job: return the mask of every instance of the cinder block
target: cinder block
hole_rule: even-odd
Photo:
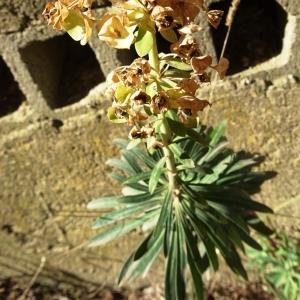
[[[0,241],[0,273],[31,277],[37,267],[40,255],[47,255],[49,264],[56,270],[62,269],[90,280],[112,283],[120,263],[131,247],[130,243],[137,241],[127,237],[118,243],[91,251],[77,247],[96,234],[90,228],[90,224],[95,215],[85,209],[87,201],[95,197],[118,192],[118,187],[107,176],[108,169],[103,165],[106,159],[117,154],[115,148],[108,142],[115,137],[125,136],[127,131],[123,126],[111,125],[101,117],[102,102],[92,107],[89,97],[84,98],[87,91],[92,88],[93,99],[103,99],[98,83],[117,65],[130,63],[134,55],[132,51],[115,51],[94,37],[82,55],[90,57],[90,62],[81,70],[75,59],[81,55],[75,48],[71,51],[75,57],[69,65],[62,67],[71,39],[48,28],[44,25],[23,28],[22,22],[7,34],[0,35],[0,67],[7,66],[6,73],[18,83],[32,111],[40,118],[44,116],[58,116],[61,120],[47,120],[20,123],[18,128],[14,124],[20,120],[12,117],[0,118],[0,178],[6,180],[0,180]],[[235,70],[223,81],[213,86],[214,92],[203,89],[203,98],[212,95],[213,103],[209,118],[209,124],[215,124],[225,118],[228,122],[227,135],[233,147],[266,156],[266,161],[262,166],[263,170],[277,171],[279,176],[264,185],[258,198],[272,206],[300,194],[299,175],[299,155],[300,133],[299,127],[300,67],[300,11],[299,0],[274,0],[270,6],[270,12],[262,11],[261,19],[269,18],[267,30],[259,37],[273,43],[263,59],[257,60],[255,45],[247,52],[255,56],[246,56],[251,60],[241,69],[234,65],[235,58],[247,46],[238,37],[245,28],[251,31],[254,14],[249,14],[250,22],[247,27],[239,26],[233,30],[231,45],[228,49]],[[218,44],[223,37],[219,37],[203,24],[202,43],[204,53],[212,54],[221,52]],[[5,114],[15,111],[14,116],[22,115],[18,109],[22,99],[15,96],[16,101],[13,109],[8,109]],[[86,86],[81,80],[77,82],[77,71],[82,75],[87,69],[95,70],[90,74],[82,76],[88,80]],[[272,0],[242,0],[245,4],[268,2]],[[4,2],[7,8],[9,2],[15,5],[18,1],[24,5],[27,1],[13,0]],[[298,206],[290,214],[299,215]],[[0,19],[0,31],[4,29]],[[221,0],[219,5],[229,2]],[[64,69],[69,75],[63,75]],[[73,249],[66,255],[67,249]],[[37,0],[28,1],[36,4]],[[62,95],[61,89],[67,93]]]
[[[73,41],[68,35],[57,32],[47,27],[45,24],[41,26],[31,27],[22,32],[19,32],[8,35],[0,35],[0,44],[3,46],[1,50],[3,59],[18,83],[28,102],[34,113],[38,118],[53,115],[52,110],[64,107],[80,101],[94,88],[105,81],[105,76],[113,69],[131,58],[125,54],[110,48],[94,36],[89,45],[83,46]],[[105,12],[101,8],[100,13]]]
[[[25,99],[25,97],[21,91],[18,85],[8,67],[2,57],[0,55],[0,80],[1,84],[0,95],[0,117],[5,116],[17,110],[22,103]]]

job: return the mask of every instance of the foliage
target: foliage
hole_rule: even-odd
[[[218,252],[222,255],[229,266],[235,273],[247,278],[238,250],[244,251],[244,244],[260,250],[260,246],[250,235],[251,228],[265,235],[271,232],[257,217],[256,212],[269,213],[271,209],[251,199],[249,192],[252,185],[263,178],[263,174],[250,173],[249,168],[257,162],[253,159],[244,159],[227,148],[227,143],[223,137],[224,123],[212,130],[204,126],[201,121],[202,113],[212,103],[198,97],[198,89],[210,83],[210,78],[216,74],[223,80],[230,62],[222,56],[215,65],[211,56],[202,52],[196,38],[202,28],[193,22],[197,15],[204,16],[213,27],[217,29],[223,15],[222,11],[208,9],[203,0],[112,0],[113,8],[97,20],[92,8],[92,0],[58,0],[47,5],[43,14],[53,28],[66,31],[72,38],[86,45],[94,30],[102,41],[117,49],[128,49],[133,45],[139,57],[128,66],[117,67],[107,78],[108,87],[107,96],[113,100],[106,114],[111,122],[130,125],[129,141],[118,140],[121,149],[121,159],[111,159],[107,164],[119,170],[111,175],[123,185],[123,195],[95,199],[89,205],[89,209],[116,209],[96,220],[94,228],[103,230],[91,241],[91,246],[101,245],[141,227],[149,233],[127,260],[120,274],[119,281],[132,280],[141,275],[145,275],[162,250],[166,260],[165,295],[167,300],[185,299],[185,269],[189,266],[198,299],[203,299],[202,275],[208,267],[218,270]],[[158,33],[170,44],[171,53],[159,53],[157,43]]]
[[[290,236],[282,231],[273,236],[268,238],[260,238],[260,242],[264,251],[256,251],[250,248],[247,251],[249,258],[249,265],[254,268],[257,268],[264,281],[277,298],[281,300],[295,300],[300,299],[300,240]]]
[[[197,299],[203,299],[202,274],[210,267],[217,271],[219,263],[218,253],[220,252],[231,269],[246,279],[246,273],[237,250],[244,250],[244,243],[260,251],[260,246],[250,235],[251,228],[265,235],[272,233],[259,219],[254,212],[272,212],[269,208],[252,200],[247,192],[264,179],[264,174],[249,172],[249,168],[257,163],[254,159],[244,159],[226,147],[227,143],[223,137],[224,123],[213,130],[202,127],[192,131],[193,140],[187,135],[180,138],[176,137],[170,146],[176,158],[176,166],[180,188],[176,195],[172,194],[168,187],[169,185],[163,151],[159,149],[152,154],[148,152],[146,147],[135,147],[128,150],[129,141],[119,140],[115,141],[121,148],[121,159],[112,159],[108,161],[109,165],[120,171],[112,173],[112,177],[123,185],[123,195],[96,199],[89,203],[88,207],[92,209],[115,208],[112,212],[102,216],[95,221],[94,228],[104,230],[91,241],[91,246],[101,245],[140,227],[150,231],[145,239],[131,255],[126,262],[120,274],[119,283],[125,280],[130,281],[141,275],[145,275],[162,250],[166,259],[166,271],[165,284],[166,299],[184,299],[184,281],[185,267],[189,265],[197,293]],[[207,144],[199,143],[203,139]]]

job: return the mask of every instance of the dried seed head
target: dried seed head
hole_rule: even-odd
[[[154,132],[152,128],[144,127],[143,127],[140,129],[138,129],[135,125],[131,130],[129,134],[129,138],[132,139],[144,139],[151,136],[153,133]]]
[[[200,55],[200,51],[198,45],[196,41],[193,37],[192,35],[185,35],[180,37],[179,41],[171,45],[171,50],[174,54],[175,53],[181,57],[185,62],[189,63],[190,59],[195,56],[199,56]]]
[[[150,96],[145,93],[146,92],[141,91],[137,91],[133,93],[131,97],[132,100],[139,105],[142,105],[148,103],[150,100]]]
[[[160,92],[152,98],[151,104],[152,110],[153,108],[154,113],[158,114],[162,112],[167,110],[169,108],[169,104],[170,98],[168,94],[166,92],[162,91]]]
[[[220,10],[211,10],[207,12],[207,18],[210,24],[216,29],[218,28],[222,19],[224,12]]]
[[[156,5],[152,11],[151,16],[155,22],[156,26],[158,27],[158,31],[162,31],[168,29],[172,27],[174,20],[174,13],[173,9],[169,7],[165,7],[157,5]]]
[[[208,75],[205,71],[203,74],[194,74],[190,77],[194,80],[200,85],[204,83],[209,83],[211,80],[209,74]]]
[[[117,118],[125,118],[127,115],[127,111],[122,109],[123,108],[116,108],[115,110],[115,114]]]
[[[236,13],[238,9],[239,3],[240,5],[240,0],[232,0],[231,6],[228,12],[225,25],[229,27],[231,27],[232,24],[235,17]]]
[[[151,70],[151,66],[147,60],[143,58],[136,58],[131,65],[131,67],[137,69],[137,70],[140,75],[147,76],[150,74]]]
[[[172,8],[174,12],[174,16],[177,22],[183,25],[189,24],[189,23],[193,22],[196,17],[199,13],[200,11],[203,7],[203,0],[156,0],[157,4],[162,6],[165,7],[170,7]]]

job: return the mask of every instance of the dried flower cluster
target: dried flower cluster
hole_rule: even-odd
[[[113,98],[112,106],[108,110],[108,117],[112,122],[121,123],[127,123],[134,127],[130,134],[130,138],[146,138],[155,134],[155,127],[161,114],[169,110],[175,110],[181,122],[188,127],[193,127],[197,122],[198,115],[205,107],[209,105],[208,101],[197,98],[196,93],[199,87],[210,82],[210,75],[209,70],[216,70],[222,79],[228,67],[228,61],[223,57],[217,65],[212,65],[212,56],[202,54],[194,35],[202,29],[194,23],[196,16],[201,12],[206,15],[207,19],[215,28],[219,25],[223,12],[215,10],[211,11],[207,10],[202,0],[112,0],[113,8],[99,20],[95,18],[91,8],[93,0],[57,0],[56,2],[48,3],[43,14],[51,25],[56,29],[67,31],[73,39],[80,41],[82,45],[86,44],[91,37],[93,31],[97,32],[100,40],[104,41],[112,47],[120,49],[129,49],[133,43],[140,58],[134,60],[130,66],[123,66],[113,71],[108,78],[109,89],[107,94]],[[157,53],[156,38],[157,31],[171,44],[170,53]],[[149,59],[144,58],[149,54]]]

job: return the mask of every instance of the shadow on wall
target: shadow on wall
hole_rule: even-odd
[[[228,43],[227,49],[224,56],[230,60],[231,65],[227,75],[232,75],[243,71],[247,69],[270,59],[280,54],[282,50],[285,27],[287,23],[287,12],[274,0],[242,0],[236,15]],[[219,58],[221,53],[223,44],[227,30],[225,23],[226,17],[222,21],[218,31],[212,28],[211,31],[216,52]],[[210,4],[210,9],[219,9],[224,11],[226,16],[231,3],[231,0],[225,0]]]
[[[18,83],[15,81],[13,76],[8,67],[0,55],[0,82],[1,86],[0,93],[0,117],[7,115],[16,111],[25,99],[25,97],[19,87]]]
[[[27,66],[31,76],[42,92],[49,105],[52,109],[64,107],[77,102],[87,95],[89,91],[97,85],[105,80],[104,76],[94,53],[89,45],[83,46],[72,40],[67,34],[49,39],[45,41],[34,41],[21,50],[21,55],[23,60]]]

